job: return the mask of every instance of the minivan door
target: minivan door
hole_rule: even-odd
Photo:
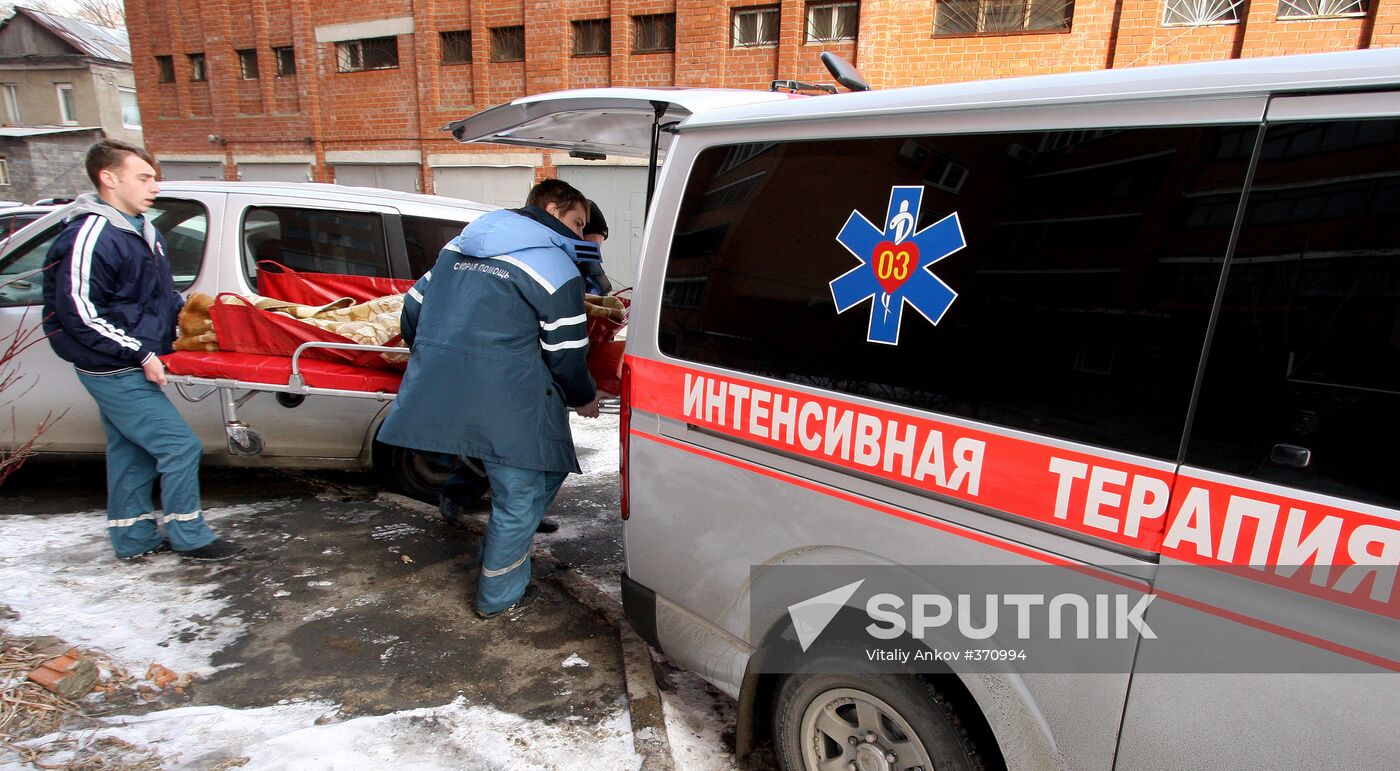
[[[294,270],[385,277],[392,276],[390,254],[403,246],[391,247],[391,238],[401,238],[401,230],[388,224],[398,211],[387,205],[302,195],[273,195],[237,193],[228,195],[220,253],[218,291],[245,294],[256,293],[257,262],[269,260]],[[370,426],[385,404],[372,399],[313,396],[292,410],[281,406],[269,393],[253,398],[239,409],[239,417],[261,433],[265,443],[263,457],[350,459],[361,455]],[[226,442],[221,413],[216,404],[203,403],[180,406],[208,452],[218,453]]]
[[[1174,517],[1165,534],[1157,580],[1159,599],[1145,616],[1162,638],[1141,642],[1116,759],[1121,769],[1203,765],[1222,768],[1366,768],[1392,765],[1400,752],[1400,623],[1397,565],[1400,561],[1400,454],[1392,429],[1400,423],[1400,211],[1400,93],[1273,98],[1221,300],[1184,460],[1172,496]],[[1180,629],[1191,629],[1190,645],[1181,645]]]

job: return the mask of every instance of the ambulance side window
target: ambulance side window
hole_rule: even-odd
[[[1211,307],[1249,159],[1230,148],[1254,146],[1255,125],[1026,132],[780,143],[757,154],[720,146],[701,153],[683,199],[667,269],[659,328],[661,350],[671,356],[1023,430],[1168,459],[1177,458]],[[919,186],[916,230],[956,214],[966,247],[945,256],[920,254],[918,271],[861,279],[853,294],[870,296],[838,314],[831,283],[851,271],[877,271],[837,239],[849,220],[871,222],[867,251],[893,233],[891,202],[895,186]],[[934,276],[957,294],[945,311],[935,300]],[[898,324],[897,340],[874,341],[878,327]],[[917,293],[898,281],[921,282]]]
[[[1400,120],[1391,119],[1273,124],[1268,129],[1228,279],[1187,456],[1187,463],[1285,485],[1396,508],[1400,502],[1400,283]]]

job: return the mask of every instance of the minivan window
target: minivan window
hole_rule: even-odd
[[[47,229],[4,257],[0,262],[0,307],[39,305],[43,302],[43,280],[42,269],[46,266],[48,251],[65,226],[59,223]],[[33,321],[37,324],[39,320],[37,316]]]
[[[192,285],[197,277],[203,261],[207,239],[208,213],[201,203],[190,200],[166,198],[158,198],[152,208],[144,215],[165,238],[167,254],[176,290],[183,290]]]
[[[1254,128],[1201,126],[861,139],[783,143],[751,154],[741,146],[708,148],[698,157],[681,205],[666,273],[659,329],[660,348],[669,356],[1161,458],[1176,458],[1232,222],[1187,223],[1201,196],[1238,201],[1249,160],[1218,150]],[[878,295],[838,315],[830,282],[861,264],[836,238],[853,211],[882,224],[895,185],[923,187],[918,229],[957,212],[967,246],[933,265],[932,272],[958,295],[935,327],[910,306],[882,307]],[[872,313],[901,313],[897,346],[868,342]]]
[[[1400,227],[1400,119],[1271,124],[1251,190],[1239,239],[1232,261],[1186,459],[1194,465],[1360,501],[1400,507],[1400,452],[1393,430],[1400,425]]]
[[[207,211],[202,204],[191,200],[160,197],[144,216],[163,234],[176,289],[183,290],[192,285],[202,265],[208,218]],[[46,265],[49,250],[66,225],[60,222],[37,234],[3,258],[0,266],[0,307],[38,305],[43,302],[42,290],[43,278],[41,271]]]
[[[405,215],[402,219],[406,250],[412,277],[416,278],[431,269],[443,247],[462,232],[466,222]]]
[[[250,281],[255,280],[256,262],[270,260],[297,271],[389,277],[389,262],[382,216],[378,213],[311,209],[294,207],[250,207],[245,214],[242,230],[242,239],[245,252],[245,268]]]

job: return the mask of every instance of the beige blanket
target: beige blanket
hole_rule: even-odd
[[[255,295],[247,295],[247,301],[259,309],[283,314],[346,338],[351,342],[366,345],[386,345],[401,332],[399,320],[404,295],[390,295],[357,304],[350,297],[320,306],[302,305]],[[180,317],[179,334],[174,346],[176,350],[219,350],[216,333],[208,310],[214,301],[207,295],[198,293],[190,297]],[[382,356],[390,362],[401,363],[407,360],[407,354],[386,354]],[[233,295],[220,298],[221,303],[244,305],[243,300]]]

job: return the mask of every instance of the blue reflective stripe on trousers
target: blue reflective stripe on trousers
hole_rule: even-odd
[[[112,375],[96,376],[78,372],[78,378],[98,404],[107,439],[108,532],[117,556],[124,557],[143,553],[160,544],[162,537],[158,525],[162,524],[174,550],[185,551],[205,546],[217,538],[202,518],[198,474],[202,445],[161,389],[146,379],[142,369]],[[158,523],[152,500],[152,489],[156,478],[160,477],[163,513]]]
[[[529,551],[535,531],[567,476],[567,472],[552,472],[518,468],[491,462],[483,462],[492,490],[492,511],[482,548],[481,575],[479,580],[476,606],[482,613],[493,613],[506,609],[520,599],[529,581],[530,569]]]

